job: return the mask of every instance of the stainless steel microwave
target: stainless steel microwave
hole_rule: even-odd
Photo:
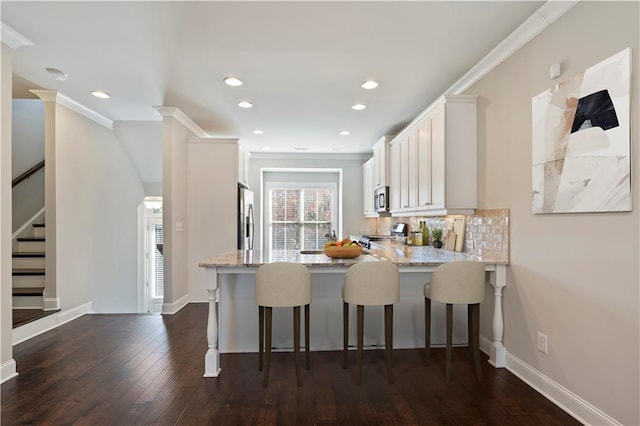
[[[374,210],[379,213],[389,212],[389,186],[384,186],[386,187],[381,187],[374,190]]]

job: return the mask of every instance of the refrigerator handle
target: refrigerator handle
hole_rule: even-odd
[[[248,210],[247,231],[248,241],[249,239],[248,245],[250,250],[253,250],[254,240],[254,231],[255,227],[254,223],[253,206],[251,203]]]

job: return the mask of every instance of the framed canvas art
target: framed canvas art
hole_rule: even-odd
[[[532,212],[537,213],[564,213],[631,211],[630,128],[630,95],[631,49],[628,48],[608,58],[579,74],[532,98]]]

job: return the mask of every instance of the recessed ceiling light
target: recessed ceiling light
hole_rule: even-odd
[[[67,79],[67,75],[62,71],[54,68],[46,68],[46,71],[52,75],[54,79],[60,81],[64,81]]]
[[[352,109],[357,110],[362,110],[366,108],[366,105],[362,104],[354,104],[352,107]]]
[[[305,151],[309,149],[308,147],[294,147],[294,150],[301,151]]]
[[[257,135],[260,135],[264,133],[262,130],[254,130],[253,133]]]
[[[271,148],[267,146],[266,146],[261,149],[265,150],[270,150]]]
[[[230,86],[235,87],[241,86],[243,85],[243,81],[235,77],[227,77],[223,79],[224,83]]]
[[[378,83],[377,82],[372,80],[370,80],[363,82],[361,85],[362,88],[369,90],[378,87]]]
[[[251,102],[245,101],[240,101],[238,104],[239,107],[244,108],[249,108],[253,107],[253,104]]]
[[[345,130],[346,131],[342,131],[341,130],[340,135],[345,136],[350,135],[350,132]]]
[[[107,99],[111,96],[107,93],[103,91],[92,91],[91,94],[96,97],[103,99]]]

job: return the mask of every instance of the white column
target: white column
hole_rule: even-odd
[[[506,265],[496,265],[496,271],[490,274],[490,282],[494,289],[493,331],[493,341],[490,348],[490,356],[489,363],[498,368],[505,368],[506,349],[503,343],[504,321],[502,307],[502,290],[506,285]]]
[[[57,295],[56,272],[56,232],[57,226],[56,213],[56,106],[58,95],[57,90],[29,90],[44,102],[45,120],[45,127],[44,131],[45,143],[45,223],[49,226],[45,226],[45,277],[44,310],[60,310],[60,300]]]
[[[205,268],[205,280],[211,285],[207,290],[209,295],[208,299],[209,307],[207,326],[207,335],[208,349],[205,358],[205,368],[204,377],[218,377],[221,370],[220,366],[219,343],[219,323],[217,302],[219,302],[219,279],[218,268]]]
[[[0,323],[0,382],[4,382],[17,375],[16,364],[13,358],[12,325],[12,247],[11,243],[12,229],[12,189],[11,185],[12,175],[11,154],[12,136],[12,96],[13,50],[26,46],[34,45],[31,41],[0,21],[1,56],[0,63],[0,205]]]

